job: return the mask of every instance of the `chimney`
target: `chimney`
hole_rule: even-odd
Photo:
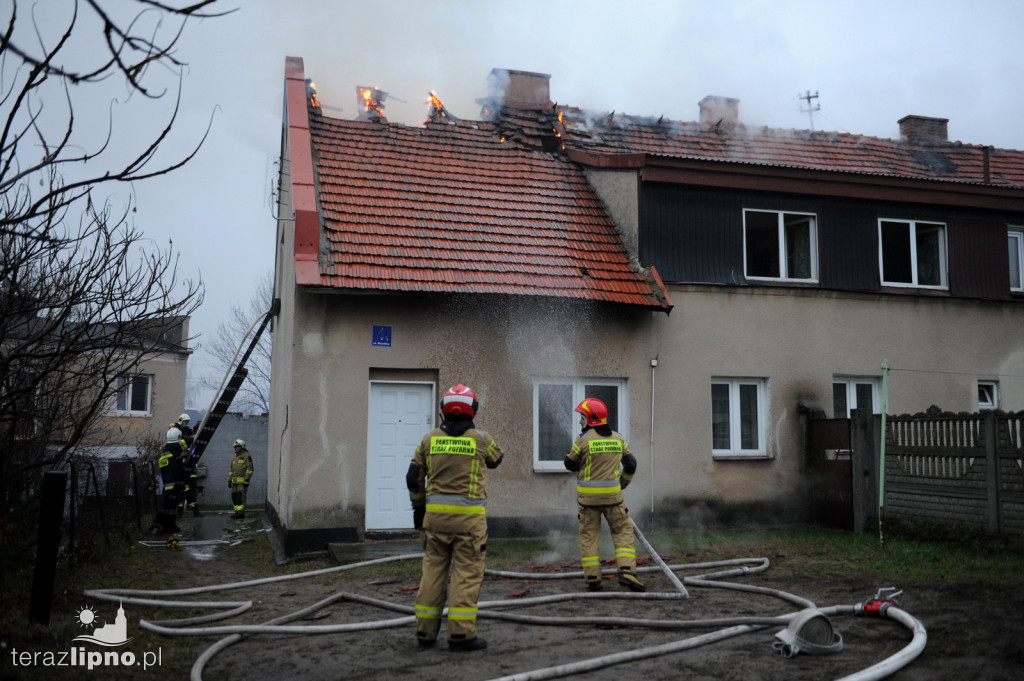
[[[700,118],[700,123],[715,126],[721,125],[734,126],[739,124],[738,109],[739,99],[709,95],[704,98],[699,102]]]
[[[944,142],[948,141],[947,118],[938,118],[914,115],[908,115],[898,121],[901,139],[908,141],[937,141]]]
[[[501,69],[492,69],[488,78],[489,92],[490,96],[506,105],[526,109],[551,108],[549,81],[551,75],[524,71]]]

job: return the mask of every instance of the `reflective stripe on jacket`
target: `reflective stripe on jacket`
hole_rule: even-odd
[[[229,484],[248,484],[253,474],[253,464],[251,456],[248,450],[243,449],[242,451],[234,455],[231,461],[229,469]]]
[[[566,458],[577,465],[577,498],[579,503],[585,505],[606,505],[622,503],[622,490],[633,476],[622,476],[621,465],[625,457],[632,459],[628,445],[622,436],[613,430],[609,436],[602,436],[593,429],[588,429],[584,434],[577,438]]]
[[[458,436],[450,435],[437,427],[425,436],[415,450],[411,468],[418,479],[409,481],[410,499],[415,507],[425,504],[427,513],[441,513],[463,515],[486,515],[486,469],[497,465],[503,457],[502,451],[488,433],[471,428]]]

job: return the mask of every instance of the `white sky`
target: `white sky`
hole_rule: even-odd
[[[306,76],[315,80],[326,115],[354,119],[356,85],[375,86],[406,102],[388,99],[385,113],[391,121],[419,125],[426,116],[428,92],[435,90],[453,115],[477,119],[489,72],[493,67],[550,73],[551,100],[592,110],[696,120],[699,100],[710,94],[737,98],[743,124],[803,130],[812,126],[802,92],[819,93],[813,128],[882,137],[898,137],[897,120],[909,114],[948,118],[950,139],[1024,150],[1024,2],[1016,0],[717,0],[613,0],[226,0],[226,8],[241,6],[234,14],[189,25],[176,55],[191,66],[183,85],[182,110],[170,150],[182,153],[199,138],[212,114],[214,127],[195,161],[173,175],[137,185],[137,226],[161,245],[171,238],[183,254],[182,275],[204,279],[207,299],[191,323],[199,345],[215,333],[232,304],[246,305],[260,275],[273,269],[275,227],[268,198],[280,144],[285,56],[304,57]],[[212,374],[201,347],[190,362],[190,380]],[[213,394],[205,394],[188,407],[206,408]],[[97,98],[97,112],[106,116],[110,98]]]

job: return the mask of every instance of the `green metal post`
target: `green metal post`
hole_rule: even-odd
[[[884,536],[883,532],[884,508],[885,464],[886,442],[886,425],[888,406],[888,381],[889,365],[888,360],[884,359],[881,367],[883,372],[882,390],[880,452],[879,468],[878,521],[880,546],[884,547]]]

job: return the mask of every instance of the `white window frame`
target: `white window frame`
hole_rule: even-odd
[[[1010,274],[1010,287],[1011,291],[1020,292],[1024,292],[1024,226],[1011,226],[1008,231],[1008,245],[1010,254],[1016,254],[1016,268],[1011,257],[1009,262]],[[1014,278],[1016,278],[1016,287],[1014,284]]]
[[[946,223],[924,220],[910,220],[902,218],[879,218],[878,223],[878,251],[880,280],[884,286],[944,290],[948,289],[948,258],[947,227]],[[894,282],[885,280],[885,258],[883,236],[883,223],[901,224],[905,225],[909,233],[911,282]],[[939,247],[939,284],[921,284],[918,269],[917,236],[919,226],[937,227],[940,231]]]
[[[977,383],[978,397],[978,411],[991,411],[999,408],[999,390],[998,381],[990,380],[979,380]]]
[[[116,392],[113,398],[113,412],[118,416],[141,417],[150,417],[152,413],[153,375],[149,374],[135,374],[117,376],[117,385]],[[146,410],[135,410],[131,409],[134,381],[138,378],[146,378]],[[123,395],[124,399],[124,409],[120,404]]]
[[[711,407],[712,423],[712,458],[734,459],[741,458],[770,458],[768,446],[769,436],[768,430],[769,418],[768,408],[769,404],[769,384],[767,378],[738,377],[712,377],[711,385],[725,385],[729,387],[729,398],[730,446],[726,448],[716,448],[714,441],[714,411],[713,398]],[[741,419],[739,394],[740,387],[752,385],[757,388],[757,448],[742,449]]]
[[[567,472],[563,464],[564,456],[569,453],[572,443],[579,434],[580,430],[578,426],[579,415],[573,411],[578,404],[588,396],[585,392],[585,386],[605,386],[617,388],[618,394],[618,412],[614,429],[629,441],[629,396],[627,379],[582,377],[536,377],[533,381],[533,464],[535,472]],[[555,459],[541,459],[540,434],[541,421],[539,391],[542,385],[572,386],[572,401],[564,406],[564,415],[560,414],[569,430],[570,438],[565,450]]]
[[[753,280],[802,282],[805,283],[816,283],[818,278],[817,218],[815,213],[795,211],[785,211],[749,208],[743,210],[744,237],[743,242],[744,268],[745,278]],[[747,218],[749,213],[773,214],[777,216],[778,242],[778,266],[779,276],[775,277],[749,274]],[[810,224],[809,235],[808,254],[810,273],[810,277],[794,277],[790,276],[786,254],[788,253],[786,226],[786,218],[790,215],[809,219]]]
[[[870,384],[872,388],[872,414],[881,414],[881,391],[880,378],[872,376],[834,375],[833,380],[833,391],[836,384],[845,384],[846,394],[847,414],[836,414],[833,397],[833,418],[849,418],[851,407],[856,401],[856,388],[858,384]],[[863,408],[858,405],[852,408]]]

